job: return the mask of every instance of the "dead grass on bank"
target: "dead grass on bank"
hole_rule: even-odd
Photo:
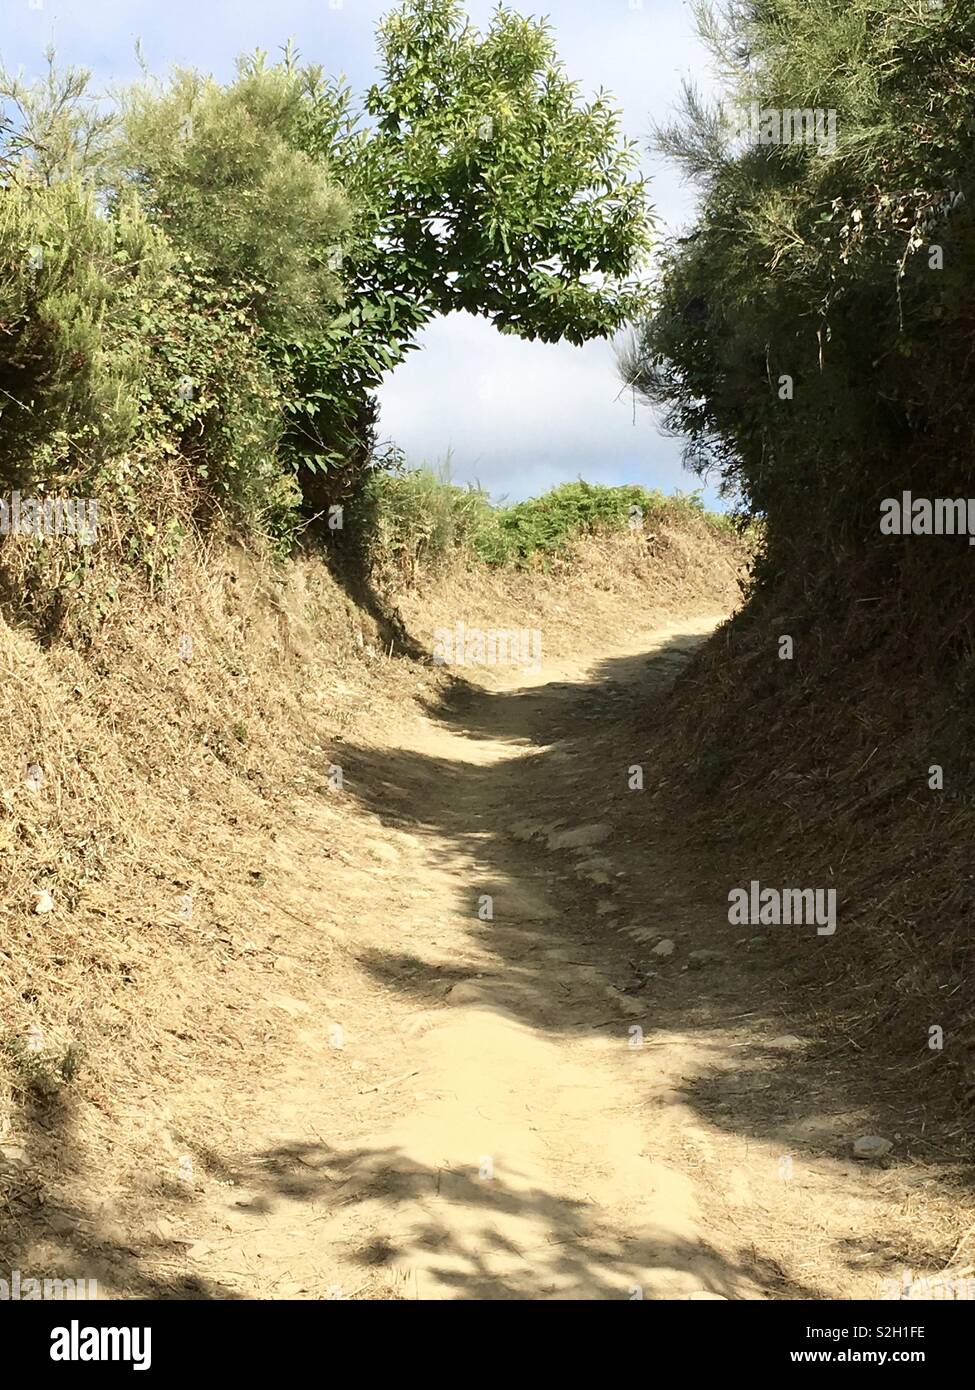
[[[343,736],[365,717],[380,721],[436,675],[378,654],[369,622],[351,603],[321,560],[305,558],[284,566],[243,550],[216,549],[183,560],[164,593],[150,597],[135,577],[120,585],[109,612],[80,640],[41,645],[30,629],[0,623],[3,717],[0,727],[0,1199],[5,1239],[16,1242],[18,1218],[72,1191],[104,1196],[130,1183],[132,1169],[176,1171],[178,1143],[172,1102],[198,1073],[231,1079],[265,1050],[266,1016],[254,1006],[286,950],[287,916],[271,920],[264,898],[266,860],[298,797],[330,792],[328,773]],[[310,931],[301,945],[324,973],[334,948],[327,934]]]
[[[649,532],[627,531],[592,538],[578,544],[570,558],[555,562],[549,570],[469,566],[459,561],[446,571],[421,577],[415,585],[396,597],[410,630],[432,651],[436,628],[454,629],[459,621],[468,627],[517,629],[534,628],[541,632],[544,656],[557,657],[646,628],[673,615],[694,616],[725,610],[737,600],[745,553],[731,537],[716,532],[705,520],[685,511],[672,516],[662,515]],[[395,586],[397,577],[386,575],[386,585]],[[479,674],[489,681],[490,671]]]
[[[969,848],[975,835],[973,663],[961,646],[948,662],[949,641],[958,641],[958,612],[948,586],[934,596],[925,618],[917,611],[918,586],[906,577],[901,591],[885,591],[863,565],[831,594],[798,592],[752,603],[719,630],[677,683],[648,740],[663,772],[655,795],[692,829],[717,895],[756,879],[763,885],[836,888],[837,934],[827,939],[785,927],[772,932],[784,986],[835,1041],[836,1064],[862,1076],[864,1087],[890,1099],[907,1122],[915,1121],[932,1158],[965,1161],[975,1134],[975,880]],[[795,638],[795,659],[780,660],[778,643],[783,634]],[[944,791],[929,788],[929,770],[944,767]],[[943,1030],[943,1047],[929,1046],[934,1028]]]
[[[38,1229],[67,1232],[80,1260],[88,1242],[102,1254],[116,1237],[121,1261],[144,1212],[181,1201],[180,1161],[190,1155],[204,1169],[213,1151],[232,1152],[247,1104],[248,1076],[283,1072],[300,1026],[287,1000],[321,1001],[342,972],[353,923],[307,916],[292,862],[277,863],[275,844],[315,807],[323,807],[300,877],[322,888],[332,857],[355,866],[363,830],[328,783],[345,735],[382,740],[382,726],[432,698],[449,677],[426,662],[384,653],[374,625],[315,555],[282,564],[253,552],[216,545],[187,551],[155,593],[134,576],[118,580],[110,541],[95,558],[84,589],[95,605],[45,613],[39,631],[24,620],[29,601],[0,624],[0,1262],[43,1268]],[[546,574],[476,569],[443,574],[398,597],[409,628],[426,641],[438,625],[459,620],[542,627],[551,655],[633,618],[642,624],[699,593],[702,612],[726,603],[735,586],[736,560],[705,525],[673,523],[649,537],[613,536],[580,546],[573,561]],[[3,558],[8,596],[26,591],[8,552]]]

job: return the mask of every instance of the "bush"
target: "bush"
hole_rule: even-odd
[[[246,291],[258,321],[269,331],[293,334],[318,323],[343,297],[337,272],[341,243],[349,223],[348,203],[321,163],[298,148],[303,118],[304,89],[302,76],[286,64],[266,67],[260,57],[239,62],[237,80],[225,88],[193,71],[178,70],[167,86],[141,85],[131,89],[124,103],[124,141],[120,155],[123,171],[139,191],[145,206],[173,243],[187,253],[187,260],[223,287]]]
[[[0,120],[0,164],[7,172],[0,208],[0,488],[96,498],[124,557],[158,571],[160,561],[180,543],[184,522],[224,516],[235,528],[286,539],[295,524],[300,496],[280,457],[289,375],[274,359],[254,303],[254,285],[208,263],[198,247],[174,245],[162,226],[151,218],[138,188],[116,178],[114,188],[100,183],[113,163],[101,145],[95,163],[86,163],[79,145],[70,159],[68,135],[50,142],[63,156],[55,166],[39,145],[52,130],[86,130],[83,112],[68,120],[68,102],[85,105],[84,75],[70,72],[62,79],[53,70],[41,90],[16,88],[0,73],[0,92],[16,91],[20,125]],[[67,571],[40,547],[21,552],[19,590],[38,593]],[[176,503],[160,527],[158,513],[165,497]],[[282,273],[279,289],[290,294],[299,286]],[[44,102],[61,112],[60,127]]]
[[[663,494],[649,492],[635,485],[612,487],[591,484],[581,481],[564,484],[537,498],[524,501],[498,510],[495,527],[479,536],[476,542],[478,553],[490,563],[527,565],[537,557],[545,561],[566,555],[574,542],[584,536],[627,528],[642,529],[644,515],[664,504]]]
[[[412,580],[421,567],[434,572],[459,558],[468,559],[475,550],[478,537],[491,528],[494,513],[486,492],[475,486],[461,487],[450,482],[447,468],[438,473],[425,467],[412,471],[397,470],[370,474],[363,491],[359,511],[371,564],[378,569],[396,569]]]
[[[730,78],[732,101],[766,110],[835,110],[836,145],[754,144],[741,150],[693,93],[688,94],[683,118],[662,133],[662,144],[700,182],[703,198],[697,225],[665,249],[653,311],[623,372],[664,414],[666,425],[688,440],[687,460],[702,472],[717,467],[748,515],[766,519],[762,577],[766,582],[835,570],[838,559],[876,550],[879,570],[900,564],[898,546],[878,547],[879,501],[904,489],[934,497],[972,491],[971,337],[975,228],[972,200],[975,10],[964,0],[922,6],[905,0],[854,0],[813,7],[800,0],[733,0],[720,22],[707,4],[698,5],[706,35]]]
[[[126,199],[113,217],[100,216],[93,193],[75,178],[49,186],[27,178],[11,183],[0,196],[0,318],[5,346],[0,362],[0,481],[14,486],[62,472],[88,478],[100,462],[125,450],[134,438],[138,417],[138,385],[145,354],[136,330],[140,304],[168,272],[170,256],[163,237],[150,227],[133,201]]]
[[[662,516],[692,512],[721,529],[731,528],[728,519],[706,513],[698,494],[676,494],[674,498],[633,485],[610,487],[580,481],[559,486],[537,498],[506,506],[493,507],[485,490],[471,484],[464,488],[451,482],[447,468],[437,473],[427,467],[415,470],[373,474],[366,484],[359,513],[369,558],[375,569],[395,568],[412,580],[420,568],[437,571],[452,563],[527,567],[569,556],[574,544],[584,537],[623,531],[630,528],[642,531]]]

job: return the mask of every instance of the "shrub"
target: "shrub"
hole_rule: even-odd
[[[764,518],[765,556],[760,575],[769,582],[827,571],[843,556],[878,547],[878,501],[906,489],[933,496],[970,491],[972,474],[971,337],[975,228],[972,200],[975,10],[963,0],[927,5],[901,0],[858,0],[812,7],[797,0],[728,0],[719,17],[708,3],[698,3],[703,33],[715,50],[735,105],[772,110],[818,109],[836,111],[835,145],[755,144],[741,150],[722,129],[718,114],[688,92],[683,117],[662,133],[662,144],[699,181],[703,197],[697,224],[663,251],[654,309],[623,369],[627,379],[663,410],[666,425],[688,440],[687,460],[702,472],[717,468],[749,516]],[[877,556],[880,567],[900,564],[901,550],[889,545]]]
[[[239,62],[237,80],[225,87],[193,71],[177,70],[167,86],[144,84],[131,89],[124,102],[122,168],[138,189],[145,207],[192,264],[222,286],[246,292],[259,322],[271,332],[292,333],[319,322],[340,301],[339,250],[350,219],[346,198],[329,176],[327,166],[298,148],[305,88],[301,76],[289,65],[266,66],[260,56]]]
[[[699,495],[676,494],[672,499],[632,484],[612,487],[579,481],[562,485],[538,497],[508,506],[493,506],[486,492],[476,485],[458,486],[449,480],[449,466],[438,473],[428,468],[371,475],[365,487],[359,514],[371,563],[378,569],[397,568],[412,580],[421,567],[434,571],[453,562],[523,567],[564,558],[581,538],[633,528],[642,531],[661,516],[692,512],[721,529],[731,528],[728,520],[705,512]]]
[[[101,214],[93,193],[75,177],[49,186],[24,176],[0,192],[0,329],[4,348],[0,360],[0,480],[11,486],[64,471],[87,477],[104,459],[124,452],[134,437],[138,419],[138,386],[146,355],[137,331],[141,303],[169,272],[170,256],[164,238],[149,225],[132,199],[123,200],[114,216]]]
[[[450,482],[448,467],[438,473],[426,467],[407,472],[401,468],[392,471],[372,473],[366,483],[358,510],[372,564],[379,569],[397,569],[412,580],[421,567],[435,572],[458,558],[469,559],[477,546],[477,538],[491,527],[494,514],[486,492],[475,486],[461,487]]]

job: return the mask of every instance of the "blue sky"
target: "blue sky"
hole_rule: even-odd
[[[430,324],[417,351],[382,387],[380,431],[404,447],[411,463],[439,463],[450,451],[455,478],[479,481],[496,496],[523,497],[577,476],[600,482],[635,482],[669,491],[698,485],[682,467],[680,442],[660,435],[649,412],[621,391],[611,344],[597,341],[582,348],[531,343],[498,334],[484,321],[456,314]],[[374,77],[376,22],[391,7],[390,0],[1,0],[0,54],[9,68],[40,72],[44,47],[53,41],[61,60],[90,68],[102,88],[137,77],[136,40],[153,72],[181,63],[229,77],[236,54],[259,47],[274,53],[291,37],[306,58],[347,76],[356,90],[363,90]],[[669,112],[685,75],[707,86],[705,55],[694,35],[686,0],[511,0],[511,7],[550,18],[561,57],[588,93],[605,86],[622,107],[625,132],[640,143],[661,228],[677,227],[691,216],[694,198],[672,171],[645,150],[650,126]],[[487,0],[470,0],[466,7],[473,22],[484,25],[494,5]]]

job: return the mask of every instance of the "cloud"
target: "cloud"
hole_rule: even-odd
[[[633,482],[670,491],[697,485],[681,464],[681,441],[660,435],[647,408],[633,404],[618,375],[612,344],[600,340],[578,348],[565,344],[542,344],[500,334],[485,321],[458,313],[432,322],[421,337],[421,349],[389,376],[380,393],[380,432],[403,446],[411,463],[441,464],[450,453],[452,474],[460,481],[479,481],[494,494],[520,498],[581,475],[590,481]]]

